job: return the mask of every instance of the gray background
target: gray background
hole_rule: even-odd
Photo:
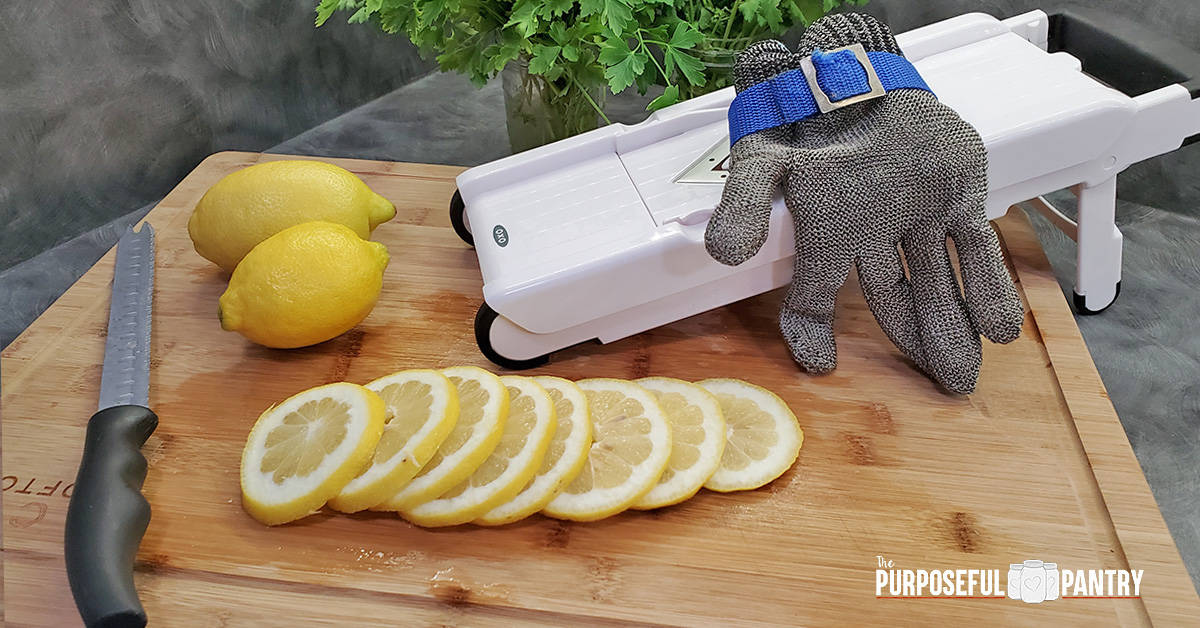
[[[260,0],[168,2],[99,0],[89,3],[54,1],[0,5],[0,269],[0,346],[6,345],[114,243],[117,235],[209,153],[229,149],[472,165],[507,155],[501,91],[495,82],[478,91],[456,75],[421,75],[429,69],[401,39],[384,37],[368,27],[331,23],[319,31],[311,28],[311,4]],[[1125,236],[1123,295],[1104,315],[1076,318],[1152,489],[1195,582],[1200,582],[1200,336],[1196,331],[1200,313],[1200,144],[1131,167],[1119,179],[1118,221]],[[874,0],[868,9],[901,31],[974,9],[1006,17],[1032,9],[1074,5],[1101,6],[1200,50],[1200,1],[1182,0],[1062,2],[1025,0]],[[1035,225],[1065,292],[1071,290],[1075,244],[1035,215]],[[638,120],[644,98],[612,98],[618,120]],[[1051,198],[1068,212],[1074,208],[1069,193]]]
[[[431,69],[403,39],[339,20],[314,30],[312,8],[308,3],[276,0],[98,0],[43,0],[0,3],[0,226],[0,269],[7,268],[57,243],[109,221],[161,196],[208,154],[225,149],[262,150],[372,98],[395,89]]]

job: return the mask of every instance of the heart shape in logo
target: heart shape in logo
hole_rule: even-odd
[[[1042,578],[1039,576],[1035,576],[1033,577],[1027,578],[1022,582],[1023,588],[1028,590],[1035,591],[1040,589],[1042,584]]]

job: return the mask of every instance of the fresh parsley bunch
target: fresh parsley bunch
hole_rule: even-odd
[[[435,55],[442,70],[462,72],[480,86],[517,58],[527,58],[529,73],[542,76],[560,95],[577,90],[604,116],[587,89],[605,81],[614,95],[634,85],[641,93],[654,84],[662,85],[665,91],[648,105],[651,111],[679,102],[682,93],[690,95],[728,83],[726,76],[715,86],[698,54],[708,46],[727,47],[782,33],[796,23],[808,23],[843,3],[862,4],[864,0],[500,0],[321,0],[317,8],[316,25],[321,25],[337,10],[352,11],[349,22],[373,22],[389,33],[404,33],[425,55]]]

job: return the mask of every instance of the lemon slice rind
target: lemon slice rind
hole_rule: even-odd
[[[708,379],[696,383],[718,398],[727,423],[727,441],[722,463],[705,484],[705,488],[721,492],[756,489],[776,479],[788,470],[796,460],[803,443],[803,432],[794,414],[785,402],[776,394],[764,388],[737,379]],[[741,437],[738,432],[742,426],[739,421],[739,412],[728,405],[729,400],[749,401],[772,419],[775,435],[775,442],[768,445],[766,454],[762,456],[752,456],[738,445]],[[750,459],[748,463],[737,469],[729,468],[727,458],[731,460],[736,457],[744,457]]]
[[[656,484],[668,462],[671,448],[671,436],[669,423],[654,397],[649,391],[629,381],[613,379],[598,378],[581,380],[577,384],[589,398],[589,411],[593,425],[593,441],[584,468],[572,483],[567,485],[542,511],[547,515],[555,518],[579,521],[593,521],[617,514],[630,507]],[[615,392],[636,402],[641,408],[640,418],[645,419],[645,442],[637,444],[651,446],[644,458],[628,465],[629,473],[619,484],[603,488],[593,487],[582,493],[570,492],[572,487],[586,477],[594,480],[598,468],[603,472],[600,456],[616,456],[627,463],[629,452],[615,453],[631,444],[628,436],[608,437],[616,429],[613,424],[629,419],[624,415],[609,416],[606,412],[598,412],[592,396]]]
[[[636,502],[631,508],[645,510],[677,504],[694,496],[719,467],[726,440],[726,425],[718,400],[705,389],[686,381],[663,377],[652,377],[636,380],[637,384],[651,391],[659,402],[671,424],[672,432],[671,457],[663,474],[656,485]],[[686,454],[689,459],[685,468],[681,468],[685,463],[681,459]],[[703,439],[698,443],[693,442],[696,434]],[[676,408],[675,403],[687,404],[685,408]],[[687,414],[681,416],[680,410]]]
[[[460,411],[459,418],[451,432],[431,461],[400,491],[370,510],[404,511],[436,498],[465,480],[486,460],[499,442],[508,413],[509,397],[507,389],[496,375],[475,366],[458,366],[440,370],[447,378],[460,380],[465,384],[474,380],[488,396],[477,421],[466,423],[469,410],[460,384],[457,388]],[[460,446],[448,457],[443,457],[445,446],[452,441],[459,442]],[[459,438],[464,435],[461,431],[466,431],[465,441]]]
[[[244,509],[256,519],[266,525],[278,525],[299,519],[318,510],[335,495],[369,463],[383,430],[385,411],[383,402],[376,394],[361,386],[343,382],[316,387],[297,394],[263,412],[252,428],[243,451],[240,474]],[[279,483],[274,481],[273,474],[262,469],[263,460],[268,452],[267,442],[271,432],[284,425],[284,421],[307,404],[327,400],[344,407],[347,416],[342,439],[311,471],[302,476],[291,475]],[[316,445],[306,435],[299,445],[312,448]]]
[[[487,526],[502,525],[520,520],[541,510],[578,474],[587,460],[588,448],[592,440],[591,427],[586,398],[580,388],[573,382],[557,377],[540,376],[530,378],[543,387],[555,401],[555,415],[557,424],[545,458],[539,471],[515,497],[497,506],[477,519],[474,523]],[[561,449],[560,454],[551,459],[550,449]]]
[[[401,512],[401,516],[412,523],[426,527],[450,526],[470,522],[517,495],[530,481],[540,468],[546,450],[552,438],[556,425],[554,404],[545,389],[531,379],[517,376],[504,376],[499,379],[509,390],[509,415],[504,424],[501,441],[490,455],[471,476],[442,496]]]
[[[440,372],[428,369],[414,369],[397,372],[377,379],[364,386],[381,396],[387,408],[387,417],[379,448],[387,440],[389,429],[401,429],[400,421],[420,421],[419,427],[397,448],[392,456],[385,460],[377,460],[378,448],[369,468],[349,482],[327,505],[334,510],[350,513],[357,512],[379,504],[404,488],[430,459],[455,426],[459,412],[457,394],[453,383]],[[415,383],[428,387],[431,400],[427,413],[422,417],[399,417],[393,415],[398,409],[392,405],[388,393],[391,386],[402,386]]]

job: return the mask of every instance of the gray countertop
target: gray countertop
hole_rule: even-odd
[[[1200,194],[1191,178],[1168,176],[1196,157],[1195,146],[1133,169],[1123,177],[1121,197],[1144,199],[1171,196],[1170,210],[1119,200],[1118,221],[1125,237],[1123,293],[1111,308],[1099,316],[1077,317],[1077,321],[1156,498],[1194,581],[1200,583],[1200,394],[1200,334],[1196,333],[1200,312]],[[269,150],[281,153],[467,165],[482,163],[508,154],[501,89],[496,81],[478,91],[458,76],[434,74],[417,81],[306,132]],[[149,205],[0,273],[0,346],[7,345],[110,247],[121,232],[149,210]],[[1069,294],[1074,271],[1074,244],[1039,216],[1032,218],[1061,285]],[[637,120],[643,99],[630,98],[613,101],[618,120]],[[1051,199],[1069,212],[1073,207],[1073,196],[1060,192]]]

